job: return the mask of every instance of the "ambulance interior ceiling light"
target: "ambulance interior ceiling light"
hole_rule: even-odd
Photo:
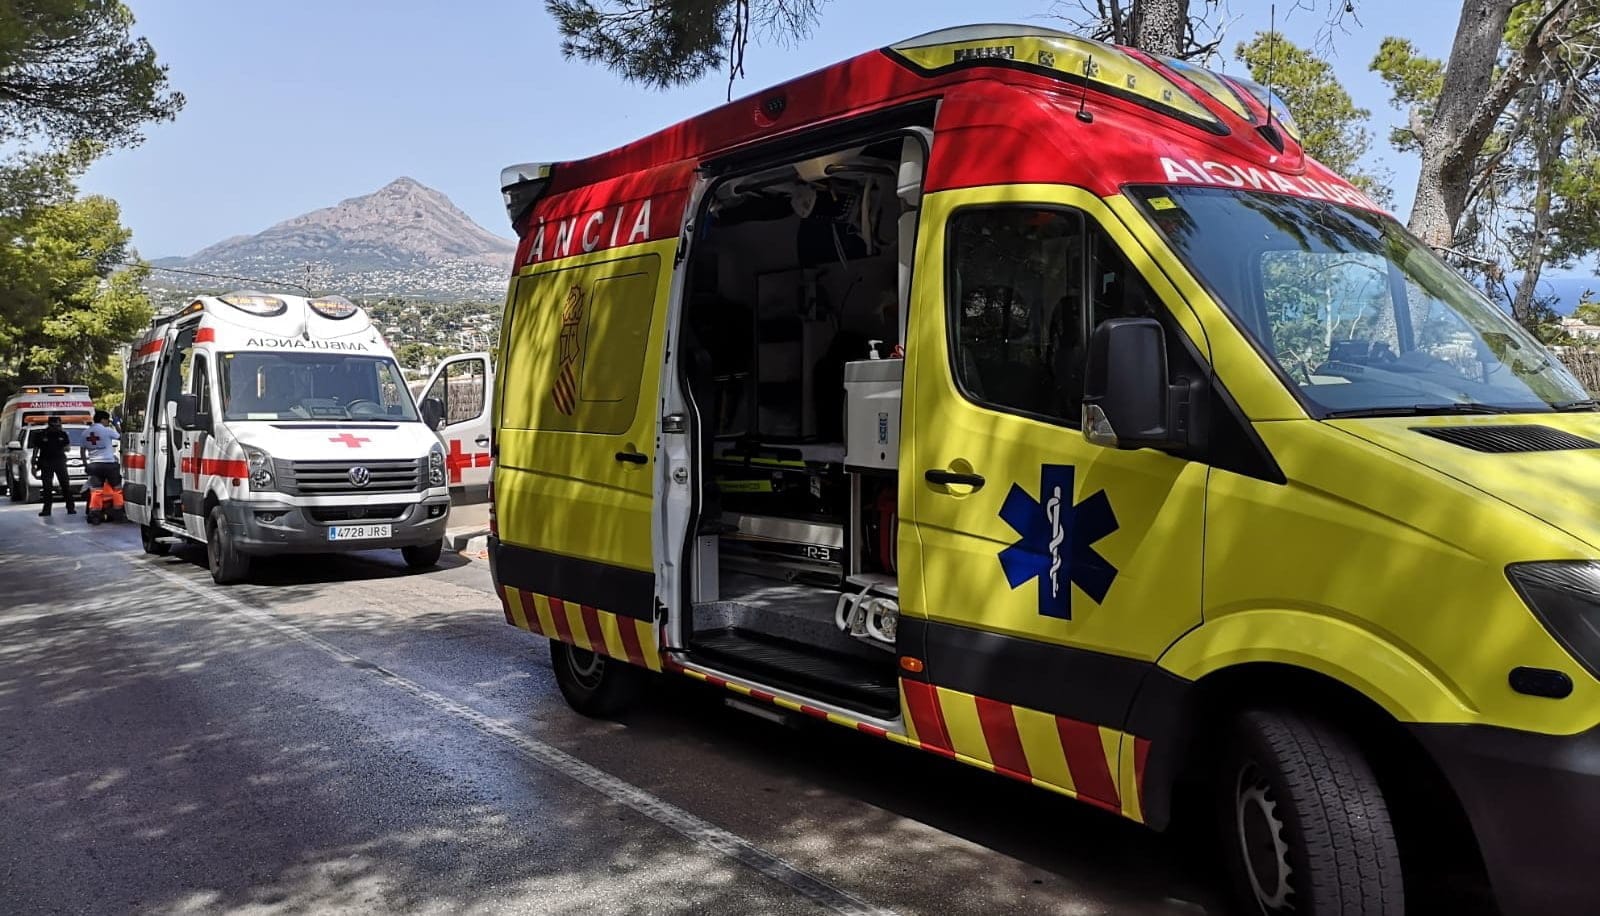
[[[222,301],[246,313],[260,317],[271,317],[283,314],[287,308],[287,303],[279,297],[255,292],[234,292],[217,297]]]
[[[355,314],[359,307],[343,296],[333,295],[315,298],[309,301],[310,307],[318,314],[329,319],[343,319]]]

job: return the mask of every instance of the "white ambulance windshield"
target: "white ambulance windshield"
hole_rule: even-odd
[[[218,376],[223,414],[226,420],[417,421],[417,413],[397,365],[389,358],[338,355],[265,352],[233,352],[220,355]]]
[[[68,433],[71,448],[76,448],[82,446],[84,436],[87,431],[85,427],[64,427],[63,430]],[[45,430],[44,426],[30,430],[28,440],[26,444],[28,448],[38,448],[41,444]]]

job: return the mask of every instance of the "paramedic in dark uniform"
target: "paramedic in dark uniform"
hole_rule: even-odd
[[[115,487],[120,487],[122,483],[118,456],[113,446],[121,434],[109,426],[110,414],[103,410],[97,410],[94,416],[94,422],[84,434],[82,449],[82,455],[86,468],[90,490],[97,489],[108,481]]]
[[[46,428],[40,435],[36,451],[43,488],[43,507],[38,514],[43,517],[51,516],[53,499],[52,480],[58,480],[68,515],[76,514],[74,496],[69,481],[67,452],[71,444],[70,437],[62,427],[60,416],[50,416]]]

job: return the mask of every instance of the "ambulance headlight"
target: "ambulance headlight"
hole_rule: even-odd
[[[428,480],[430,486],[443,486],[445,482],[445,456],[441,446],[435,445],[430,450],[428,458]]]
[[[1517,591],[1555,639],[1560,643],[1593,675],[1600,678],[1600,562],[1547,562],[1515,564],[1508,567],[1507,574]]]
[[[276,487],[272,471],[272,462],[270,456],[263,450],[248,446],[244,449],[248,465],[250,485],[252,490],[260,491],[265,490],[272,490]]]

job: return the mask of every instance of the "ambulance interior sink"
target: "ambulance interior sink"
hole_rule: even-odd
[[[704,470],[700,509],[718,523],[696,525],[688,648],[691,659],[757,683],[889,719],[899,714],[895,637],[898,615],[895,552],[900,394],[909,259],[920,195],[923,147],[914,137],[898,133],[795,161],[776,160],[713,186],[690,260],[685,296],[681,376],[700,423],[696,460]]]

